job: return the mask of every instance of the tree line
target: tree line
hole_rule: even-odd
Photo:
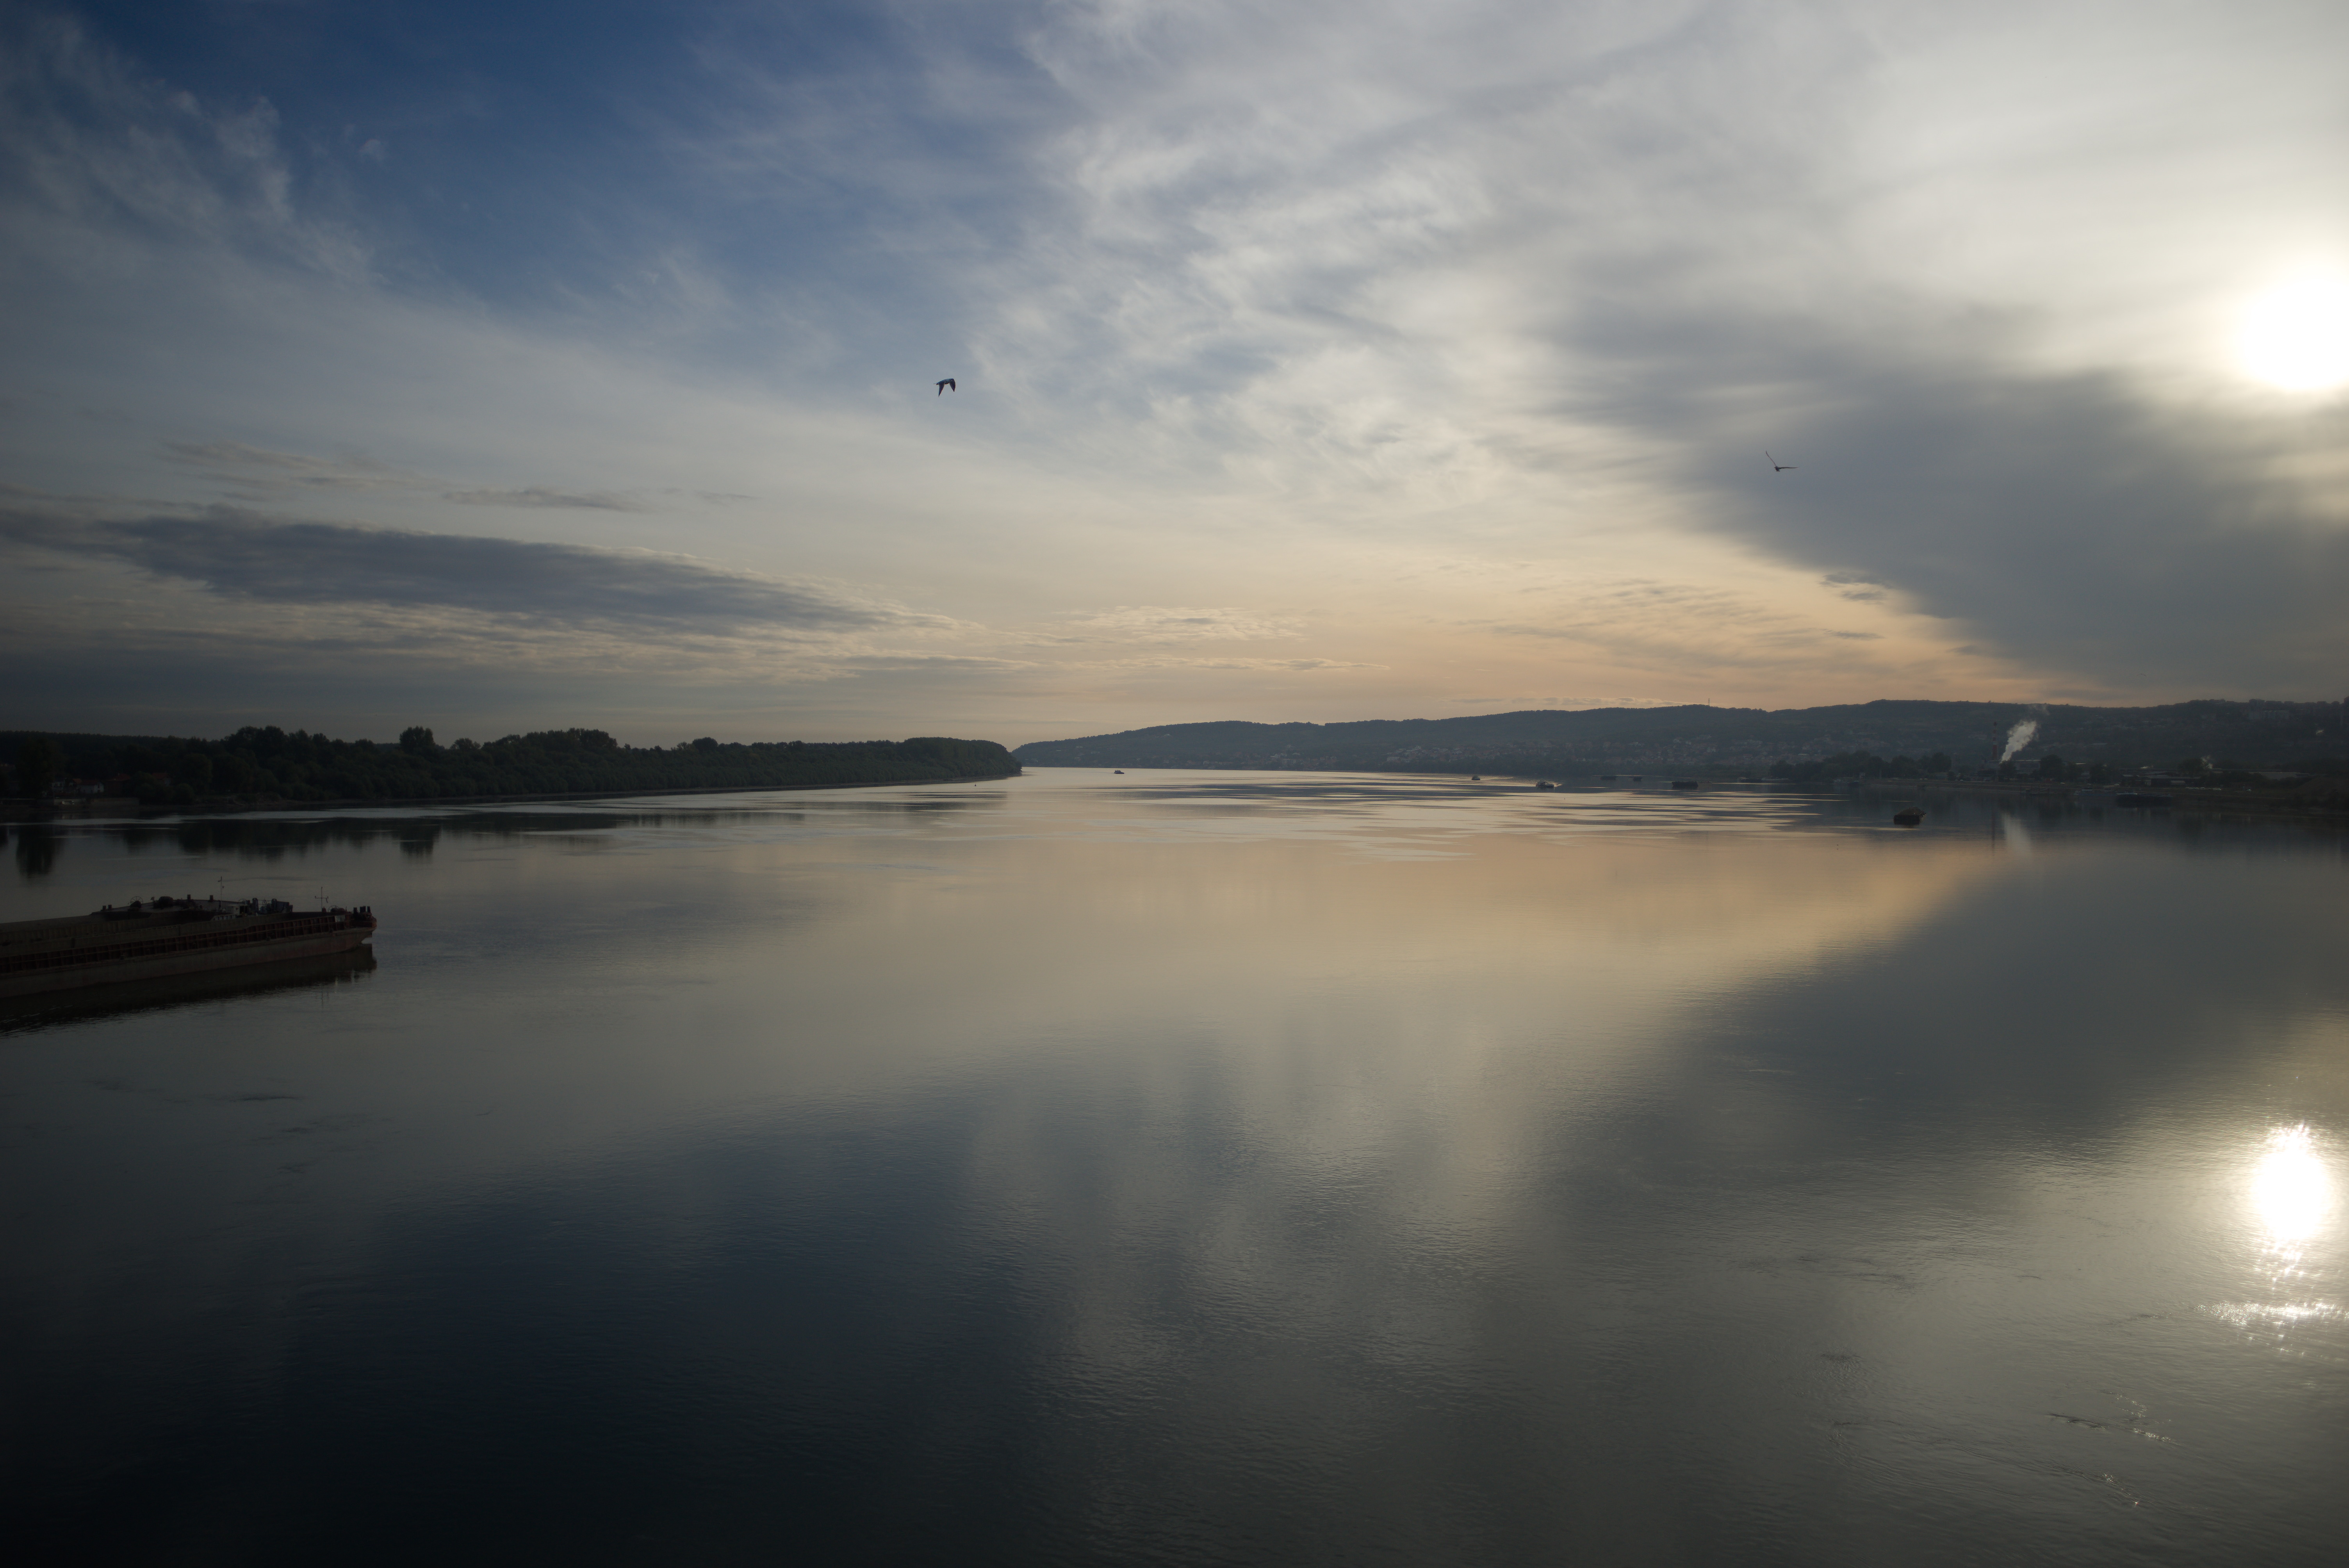
[[[574,728],[440,744],[429,727],[410,726],[393,745],[269,727],[247,727],[219,739],[17,733],[8,794],[42,799],[60,782],[89,781],[148,803],[371,800],[792,786],[812,787],[1005,777],[1021,771],[1007,749],[995,742],[939,738],[850,742],[721,742],[707,737],[665,748],[626,747],[602,730]]]

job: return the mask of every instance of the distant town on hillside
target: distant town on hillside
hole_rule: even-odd
[[[1685,707],[1526,711],[1452,718],[1273,724],[1232,721],[1174,725],[1018,747],[1012,754],[1029,767],[1123,767],[1583,774],[1618,769],[1667,769],[1709,778],[1816,776],[1837,762],[1848,772],[1898,771],[2030,773],[2052,758],[2065,776],[2098,771],[2291,769],[2327,775],[2349,771],[2349,705],[2334,702],[2207,700],[2136,707],[1895,700],[1784,710]]]

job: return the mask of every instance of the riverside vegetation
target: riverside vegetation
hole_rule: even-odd
[[[573,728],[440,745],[429,728],[411,726],[391,745],[267,727],[248,727],[219,739],[16,732],[0,738],[14,763],[13,795],[47,796],[53,779],[100,783],[107,793],[157,805],[266,801],[388,800],[703,789],[822,787],[1006,777],[1021,771],[1008,749],[992,741],[920,737],[899,741],[723,743],[707,737],[667,748],[626,747],[602,730]]]

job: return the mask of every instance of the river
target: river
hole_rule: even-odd
[[[374,906],[374,958],[0,1013],[0,1347],[14,1560],[47,1563],[738,1564],[2333,1563],[2349,1532],[2349,858],[2337,830],[1960,801],[1904,830],[1883,804],[1731,790],[1545,790],[1420,777],[1057,770],[977,785],[12,828],[9,920],[192,892]]]

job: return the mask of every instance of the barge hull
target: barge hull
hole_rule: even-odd
[[[12,999],[78,989],[102,988],[351,952],[373,937],[378,923],[370,909],[327,909],[300,913],[282,901],[231,903],[187,897],[100,910],[90,915],[0,923],[0,999]]]
[[[0,976],[0,1000],[70,989],[165,978],[202,972],[330,954],[355,949],[373,935],[373,928],[355,926],[266,942],[173,953]]]

